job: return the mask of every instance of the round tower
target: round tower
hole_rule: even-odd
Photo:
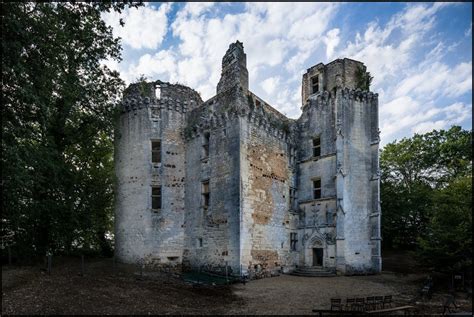
[[[184,216],[185,146],[182,132],[187,112],[203,103],[198,93],[188,87],[166,83],[161,81],[149,82],[142,81],[131,85],[125,90],[123,100],[120,106],[120,115],[116,123],[115,146],[115,172],[116,176],[115,205],[115,252],[119,261],[130,263],[141,262],[152,265],[177,265],[181,264],[184,239]]]

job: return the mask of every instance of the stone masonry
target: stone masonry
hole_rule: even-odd
[[[231,43],[222,61],[222,73],[215,96],[204,102],[196,91],[182,85],[156,81],[131,84],[125,91],[117,124],[115,150],[116,189],[115,222],[116,254],[119,260],[130,263],[142,261],[147,265],[203,269],[215,272],[228,272],[237,276],[257,273],[290,272],[299,267],[322,267],[344,274],[376,273],[381,271],[380,229],[378,95],[357,87],[361,75],[366,76],[366,67],[360,62],[345,58],[336,60],[326,65],[320,63],[308,69],[302,80],[302,115],[296,120],[287,118],[249,90],[246,57],[241,42]]]

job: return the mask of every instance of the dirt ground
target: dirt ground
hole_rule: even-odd
[[[114,275],[111,259],[86,259],[84,276],[80,276],[81,266],[79,258],[69,258],[54,261],[51,276],[39,267],[2,267],[2,314],[129,314],[305,314],[310,314],[313,308],[329,309],[329,302],[331,297],[361,297],[392,294],[396,303],[402,305],[411,304],[415,305],[419,313],[430,314],[443,312],[442,303],[447,294],[435,293],[430,301],[425,299],[412,302],[426,277],[421,273],[411,274],[385,272],[379,275],[365,276],[318,278],[310,278],[286,275],[252,281],[245,284],[236,284],[229,286],[194,286],[186,283],[177,277],[145,271],[142,279],[136,267],[125,265],[118,265]],[[467,300],[465,294],[459,293],[456,300],[459,307],[456,311],[472,311],[472,299]]]

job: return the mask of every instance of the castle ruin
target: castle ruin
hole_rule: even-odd
[[[295,271],[312,267],[339,274],[375,273],[381,271],[381,233],[380,229],[378,95],[368,91],[365,84],[366,68],[361,62],[345,58],[310,67],[302,78],[302,114],[298,120],[287,118],[249,90],[246,56],[241,42],[231,43],[222,61],[222,73],[215,96],[204,102],[196,91],[182,85],[159,81],[131,84],[125,91],[117,126],[115,149],[116,190],[115,221],[116,256],[122,261],[132,263],[142,260],[149,265],[203,268],[217,272],[226,269],[234,275]]]

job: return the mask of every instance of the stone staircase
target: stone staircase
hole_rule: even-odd
[[[325,268],[321,266],[316,266],[312,267],[299,267],[294,271],[290,273],[292,275],[310,277],[334,277],[337,275],[336,274],[334,270],[335,269]]]

